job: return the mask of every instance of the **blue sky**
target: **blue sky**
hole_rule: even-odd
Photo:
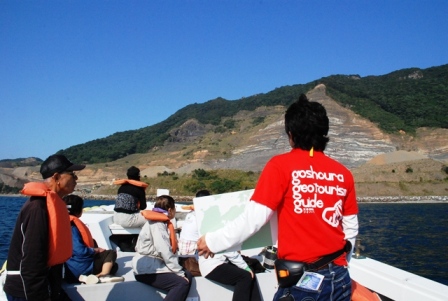
[[[70,1],[10,1],[0,0],[0,160],[34,156],[44,159],[59,150],[124,131],[137,129],[163,121],[178,110],[192,103],[202,103],[217,97],[233,100],[259,93],[264,93],[285,85],[304,84],[316,79],[335,74],[383,75],[399,69],[415,67],[424,68],[448,64],[448,1],[382,0],[298,1],[200,0],[168,1]]]

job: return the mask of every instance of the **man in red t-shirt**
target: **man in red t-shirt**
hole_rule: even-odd
[[[288,109],[285,115],[285,128],[292,150],[288,153],[275,156],[270,159],[263,170],[250,201],[241,217],[217,231],[204,235],[198,242],[198,253],[207,257],[241,243],[267,223],[276,210],[278,215],[278,258],[299,262],[312,263],[325,256],[343,249],[348,239],[353,246],[358,230],[357,214],[358,210],[353,177],[350,171],[340,163],[323,154],[328,140],[329,121],[325,108],[319,103],[309,101],[303,93]],[[318,284],[310,289],[309,283],[297,283],[289,287],[280,287],[273,300],[287,300],[292,297],[297,301],[309,296],[315,300],[350,300],[351,290],[351,281],[347,268],[349,251],[323,267],[307,273]]]

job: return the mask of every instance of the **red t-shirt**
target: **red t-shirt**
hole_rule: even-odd
[[[309,151],[294,148],[291,152],[275,156],[269,160],[264,169],[257,184],[251,200],[278,211],[278,258],[306,262],[313,262],[323,256],[337,251],[343,248],[345,244],[344,235],[342,227],[342,215],[353,215],[358,213],[353,176],[347,168],[338,162],[328,157],[322,152],[315,152],[312,158]],[[333,262],[338,265],[347,265],[346,256],[341,256]]]

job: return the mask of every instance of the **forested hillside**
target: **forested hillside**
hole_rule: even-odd
[[[370,76],[362,78],[357,75],[335,75],[327,77],[305,84],[281,87],[269,92],[231,101],[221,98],[214,99],[201,104],[191,104],[181,109],[164,121],[154,125],[139,129],[116,133],[105,138],[98,139],[59,151],[76,162],[94,163],[109,162],[136,153],[144,153],[156,146],[162,145],[170,136],[169,132],[193,117],[203,124],[210,124],[225,130],[229,127],[223,122],[223,118],[235,115],[238,111],[245,110],[251,111],[260,106],[290,105],[301,93],[305,93],[317,85],[322,83],[326,85],[328,94],[335,100],[353,111],[377,124],[385,132],[394,133],[400,131],[404,131],[411,134],[419,127],[425,127],[448,128],[448,117],[446,113],[448,109],[448,64],[443,66],[424,69],[415,68],[399,70],[383,76]]]
[[[448,128],[448,117],[446,113],[448,109],[448,65],[421,70],[416,68],[400,70],[383,76],[372,76],[361,78],[355,75],[349,76],[340,75],[323,78],[318,82],[326,85],[328,94],[334,99],[359,114],[378,124],[380,128],[389,133],[403,130],[409,133],[414,133],[417,128],[422,127]]]

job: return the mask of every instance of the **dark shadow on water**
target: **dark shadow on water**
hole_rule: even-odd
[[[363,254],[374,259],[394,266],[441,283],[448,285],[448,239],[448,204],[386,204],[360,204],[359,222],[360,226],[359,237],[365,247]]]

